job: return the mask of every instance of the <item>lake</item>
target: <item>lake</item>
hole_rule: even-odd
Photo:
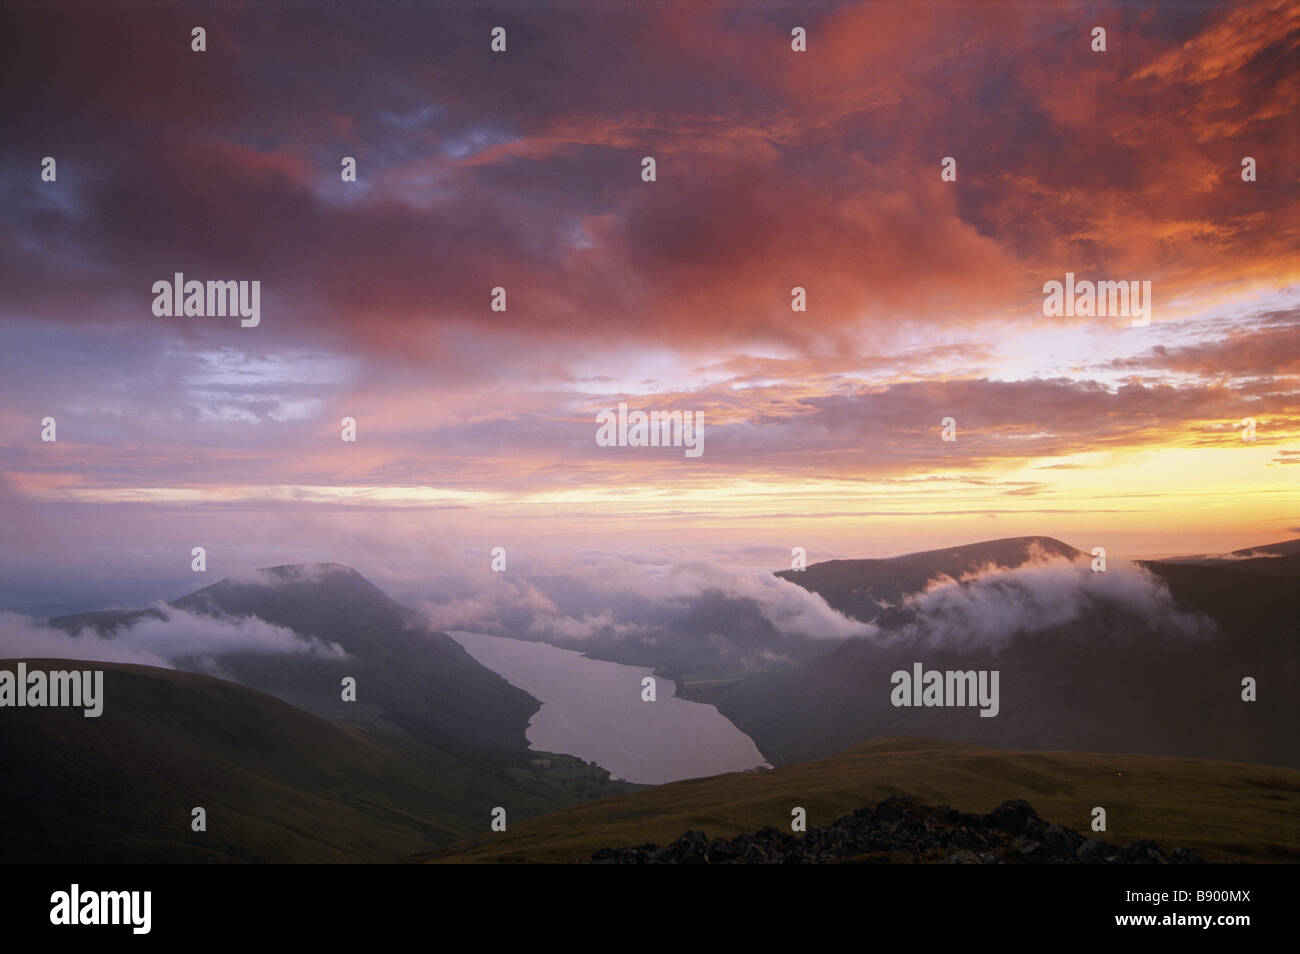
[[[656,678],[656,702],[642,702],[642,679],[653,674],[653,669],[591,659],[578,652],[549,645],[463,631],[447,631],[474,659],[543,703],[531,720],[525,735],[533,749],[573,755],[598,764],[620,780],[653,784],[768,766],[753,742],[713,706],[676,698],[673,680]]]

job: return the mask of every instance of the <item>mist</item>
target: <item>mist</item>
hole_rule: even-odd
[[[167,668],[212,669],[212,658],[233,653],[318,656],[328,658],[348,658],[343,648],[252,617],[228,618],[198,615],[161,603],[152,607],[154,615],[147,615],[117,629],[110,637],[85,627],[75,635],[14,613],[0,613],[0,658],[42,657],[143,664]]]

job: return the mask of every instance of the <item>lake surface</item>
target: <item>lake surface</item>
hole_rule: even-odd
[[[572,755],[597,763],[617,779],[652,784],[766,766],[767,762],[750,739],[713,706],[676,698],[673,680],[656,678],[656,702],[642,702],[642,679],[653,674],[653,669],[591,659],[578,652],[545,644],[461,631],[447,631],[474,659],[543,703],[525,732],[531,748]]]

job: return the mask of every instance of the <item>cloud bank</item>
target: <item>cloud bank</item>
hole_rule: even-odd
[[[190,613],[160,602],[152,608],[161,616],[144,616],[105,638],[87,627],[74,636],[14,613],[0,613],[0,657],[44,657],[141,664],[171,668],[211,670],[215,657],[231,654],[304,655],[343,659],[348,656],[339,645],[299,634],[255,617],[214,617]]]
[[[1167,587],[1146,569],[1134,564],[1112,563],[1105,572],[1093,572],[1088,562],[1056,561],[1029,563],[1018,568],[988,570],[970,578],[937,582],[903,602],[916,617],[889,639],[916,640],[959,650],[1004,649],[1018,638],[1089,619],[1103,625],[1118,612],[1138,618],[1155,631],[1195,638],[1213,633],[1213,623],[1204,617],[1178,610]]]

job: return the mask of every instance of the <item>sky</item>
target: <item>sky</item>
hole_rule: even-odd
[[[190,548],[206,546],[210,576],[281,563],[328,559],[407,583],[506,547],[513,569],[538,571],[591,554],[788,566],[792,546],[817,559],[884,555],[1031,533],[1130,557],[1226,551],[1300,536],[1296,462],[1300,462],[1296,106],[1300,6],[1269,0],[1237,3],[511,4],[3,5],[0,19],[0,610],[145,603],[194,589]],[[260,319],[154,315],[152,285],[179,272],[194,280],[260,281]],[[1046,316],[1043,285],[1071,274],[1089,280],[1151,282],[1149,325],[1114,316]],[[596,414],[619,406],[701,414],[704,450],[598,445]],[[356,182],[341,178],[343,156],[356,159]],[[805,288],[807,311],[791,310],[793,288]],[[793,27],[806,29],[806,51],[791,49]],[[1255,159],[1256,181],[1242,181],[1242,157]],[[343,417],[356,421],[356,441],[341,440]],[[206,30],[206,50],[191,49],[193,27]]]

